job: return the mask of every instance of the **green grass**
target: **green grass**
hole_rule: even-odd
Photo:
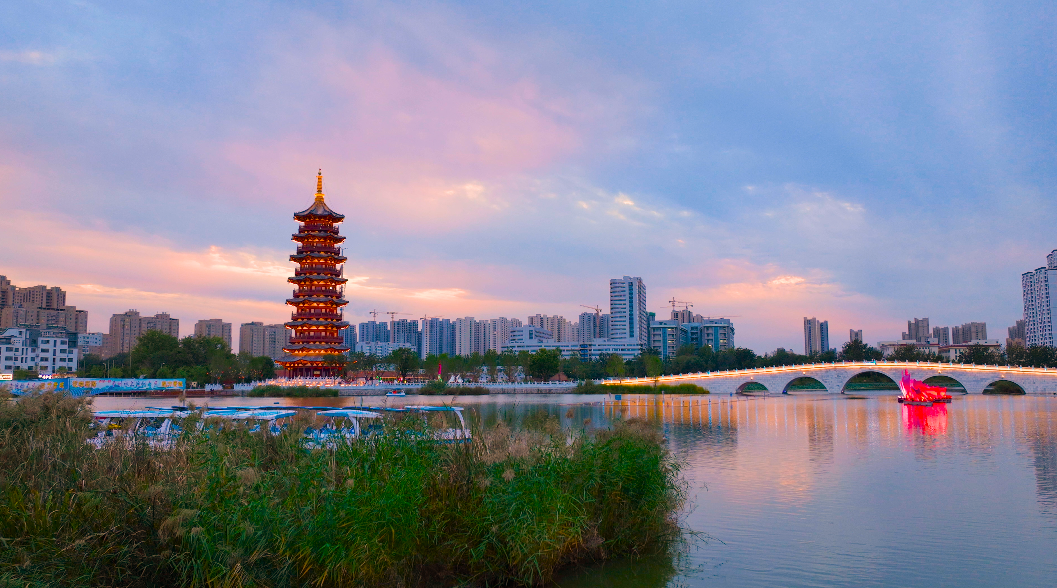
[[[673,517],[686,492],[656,425],[642,421],[620,422],[613,430],[569,432],[552,419],[513,433],[504,422],[475,434],[474,443],[459,445],[424,444],[415,433],[422,421],[408,420],[393,428],[409,432],[323,451],[304,451],[295,432],[270,437],[222,425],[184,436],[169,452],[115,444],[96,450],[83,442],[90,433],[87,401],[45,393],[0,403],[0,586],[536,586],[548,582],[558,570],[583,562],[663,552],[680,533]]]
[[[708,390],[695,384],[689,383],[674,385],[660,384],[656,385],[648,384],[639,385],[617,384],[598,384],[591,382],[578,384],[571,393],[597,394],[710,394]]]
[[[303,386],[288,386],[265,385],[254,387],[251,391],[247,393],[247,397],[295,397],[299,398],[324,397],[335,397],[339,396],[339,390],[330,388],[326,388]]]

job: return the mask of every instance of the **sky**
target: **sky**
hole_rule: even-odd
[[[467,2],[75,2],[10,0],[0,6],[0,272],[18,285],[55,284],[68,290],[68,303],[89,311],[89,329],[106,332],[110,314],[171,312],[188,335],[199,318],[275,323],[288,320],[294,213],[312,203],[317,169],[323,168],[328,205],[345,215],[349,321],[367,320],[371,310],[401,312],[400,318],[560,314],[572,319],[589,306],[608,306],[608,279],[627,275],[644,278],[649,309],[666,318],[673,297],[702,315],[733,317],[736,344],[763,353],[779,347],[803,350],[802,318],[829,319],[831,343],[840,347],[850,328],[863,329],[867,342],[898,339],[909,318],[929,317],[934,326],[986,320],[990,338],[1001,338],[1023,311],[1019,275],[1040,266],[1057,244],[1057,34],[1057,5],[1052,2]]]

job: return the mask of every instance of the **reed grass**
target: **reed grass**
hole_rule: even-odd
[[[620,422],[611,430],[561,430],[554,419],[528,429],[514,432],[504,423],[476,432],[472,444],[450,445],[422,442],[425,424],[416,419],[393,424],[394,434],[324,450],[305,451],[296,432],[269,436],[230,426],[214,426],[183,436],[170,451],[154,451],[144,445],[109,444],[96,451],[84,442],[91,433],[88,401],[47,394],[0,400],[0,586],[534,586],[548,582],[557,571],[584,562],[663,552],[679,534],[674,516],[686,492],[656,425],[641,421]],[[305,426],[311,417],[298,416]]]

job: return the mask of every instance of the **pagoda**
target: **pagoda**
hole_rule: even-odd
[[[294,307],[291,320],[284,325],[294,332],[288,345],[282,348],[286,355],[279,362],[289,378],[316,378],[339,377],[345,372],[344,362],[337,362],[333,356],[343,356],[348,350],[340,330],[349,326],[343,319],[341,308],[349,303],[343,298],[345,282],[341,266],[345,260],[338,245],[346,239],[339,234],[338,225],[345,217],[333,211],[325,203],[322,188],[322,170],[317,174],[317,188],[313,204],[308,208],[295,214],[293,218],[300,223],[298,231],[291,239],[299,244],[295,254],[290,256],[290,260],[298,264],[295,274],[287,280],[297,286],[292,298],[285,302]]]

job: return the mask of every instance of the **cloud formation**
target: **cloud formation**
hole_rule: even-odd
[[[0,204],[8,246],[0,255],[0,271],[19,282],[68,286],[72,303],[91,310],[93,328],[104,329],[110,313],[133,309],[178,313],[186,332],[197,318],[282,321],[287,310],[291,214],[310,203],[315,169],[324,168],[328,203],[346,216],[349,317],[362,321],[372,309],[450,316],[578,315],[582,304],[606,305],[609,278],[635,274],[646,279],[650,309],[664,316],[667,299],[691,300],[702,314],[736,314],[737,342],[762,351],[798,345],[802,316],[830,319],[835,344],[845,328],[863,328],[869,341],[897,337],[907,317],[929,315],[935,325],[986,319],[996,334],[1020,315],[1019,274],[1042,263],[1057,214],[1052,196],[1057,163],[1047,156],[1055,138],[1052,62],[1052,13],[1026,6],[934,6],[910,17],[899,5],[871,4],[834,12],[759,2],[722,8],[673,3],[661,15],[641,6],[614,7],[603,18],[580,5],[530,10],[426,2],[399,6],[272,5],[251,1],[174,11],[156,5],[117,9],[86,4],[0,7],[0,23],[23,23],[0,46]]]

